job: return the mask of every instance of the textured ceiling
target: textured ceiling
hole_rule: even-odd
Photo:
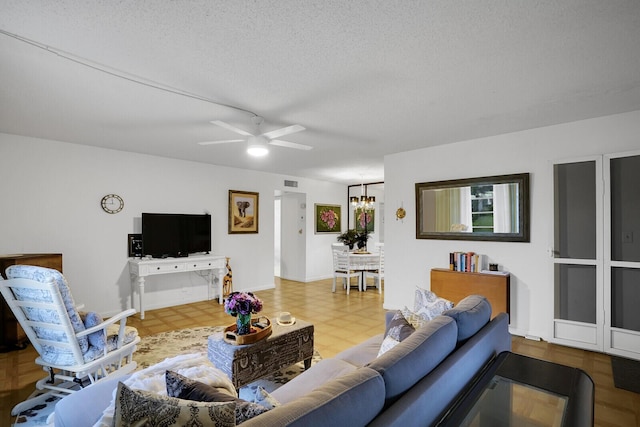
[[[352,184],[384,179],[383,158],[385,154],[640,109],[640,1],[546,0],[301,1],[179,0],[172,1],[0,0],[0,132]],[[293,124],[304,125],[308,130],[281,138],[314,147],[310,152],[272,146],[266,159],[248,158],[243,143],[203,146],[196,142],[220,139],[235,139],[238,135],[208,122],[219,119],[250,131],[253,114],[265,117],[262,132]]]

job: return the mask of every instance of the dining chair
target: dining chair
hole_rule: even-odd
[[[378,249],[379,256],[377,265],[373,266],[373,268],[365,271],[365,275],[364,279],[363,288],[366,289],[367,283],[366,279],[369,277],[372,277],[375,285],[380,293],[382,292],[382,281],[384,277],[384,243],[376,243],[376,246]]]
[[[348,252],[349,249],[348,246],[343,243],[332,243],[331,245],[332,249],[336,249],[341,251]]]
[[[352,268],[349,255],[348,250],[345,250],[332,248],[334,269],[333,278],[332,292],[336,291],[336,278],[342,278],[343,286],[346,290],[348,296],[351,286],[351,278],[356,277],[358,280],[358,291],[362,290],[362,276],[360,271],[357,271]]]

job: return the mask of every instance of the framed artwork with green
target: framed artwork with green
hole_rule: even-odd
[[[341,231],[341,205],[315,204],[315,233],[334,233],[339,234]]]
[[[355,228],[356,232],[361,232],[366,230],[367,232],[371,233],[375,231],[374,225],[375,211],[374,209],[368,209],[356,208],[354,211],[354,218]]]

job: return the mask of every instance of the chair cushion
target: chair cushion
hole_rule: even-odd
[[[107,326],[107,337],[103,345],[96,346],[90,345],[88,350],[82,355],[85,363],[98,359],[104,355],[104,349],[106,346],[107,354],[117,348],[117,343],[119,331],[119,325],[115,324]],[[125,326],[123,345],[133,342],[138,336],[138,332],[136,328],[131,326]]]
[[[77,333],[84,331],[85,327],[80,316],[64,276],[58,270],[26,265],[14,265],[7,268],[6,274],[9,279],[16,278],[30,279],[38,282],[45,283],[51,278],[58,288],[73,329]],[[71,352],[62,352],[56,347],[44,346],[41,356],[46,362],[54,364],[69,365],[76,363]],[[53,299],[49,292],[43,290],[15,289],[16,299],[24,301],[43,302],[52,303]],[[26,316],[31,320],[60,324],[60,320],[56,312],[52,310],[26,307]],[[39,337],[66,343],[67,339],[65,332],[42,328],[33,328]],[[77,339],[81,352],[85,353],[89,347],[88,337],[82,337]]]
[[[488,323],[490,319],[492,310],[490,303],[484,296],[476,295],[470,295],[461,300],[454,308],[446,311],[443,314],[452,318],[456,321],[458,328],[458,342],[462,342],[472,336]]]

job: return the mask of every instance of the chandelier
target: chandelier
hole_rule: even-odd
[[[366,193],[366,188],[363,182],[361,185],[361,193],[360,197],[354,196],[350,197],[350,202],[353,207],[357,209],[362,209],[366,211],[373,209],[375,201],[375,196],[368,196]]]

